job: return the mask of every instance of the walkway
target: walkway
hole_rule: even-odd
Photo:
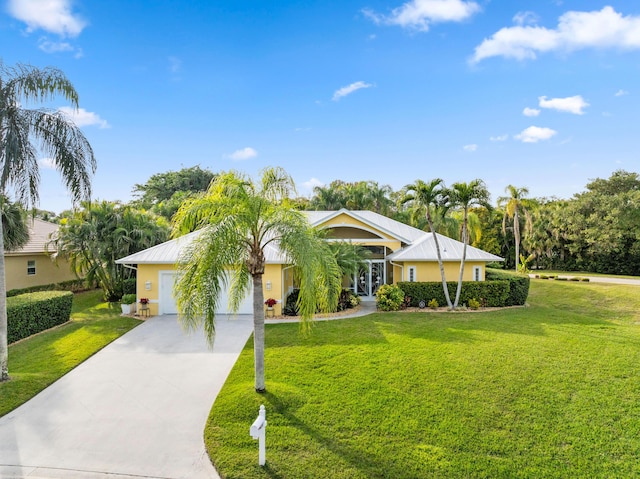
[[[233,320],[218,317],[216,341],[212,352],[208,347],[202,333],[185,335],[173,315],[153,318],[118,339],[28,402],[0,419],[0,478],[131,479],[151,478],[174,479],[210,479],[219,477],[209,460],[203,443],[203,429],[213,402],[252,331],[252,316],[240,316]]]

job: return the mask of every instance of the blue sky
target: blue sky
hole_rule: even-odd
[[[417,179],[443,178],[447,183],[483,178],[496,200],[508,184],[528,187],[532,196],[568,197],[582,190],[590,178],[607,177],[618,168],[639,172],[640,130],[640,1],[549,0],[524,1],[402,0],[205,1],[0,0],[0,41],[3,63],[58,67],[66,73],[80,94],[81,111],[74,116],[93,146],[99,166],[93,182],[94,198],[129,201],[133,184],[143,183],[153,174],[198,164],[216,171],[235,169],[254,176],[265,166],[282,166],[293,176],[301,195],[310,195],[313,185],[335,181],[374,180],[397,189]],[[59,178],[43,158],[40,208],[60,211],[72,206]],[[52,108],[66,107],[62,98]]]

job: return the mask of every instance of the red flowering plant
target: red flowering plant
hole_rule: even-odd
[[[265,306],[266,305],[270,308],[272,308],[277,302],[278,301],[272,298],[268,298],[265,302]]]
[[[147,305],[149,303],[149,299],[147,298],[142,298],[141,297],[140,302],[143,305]]]

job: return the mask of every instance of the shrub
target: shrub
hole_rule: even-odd
[[[569,279],[565,277],[556,277],[558,278],[554,278],[558,281],[566,281]]]
[[[285,304],[283,310],[283,315],[290,316],[297,316],[299,311],[297,304],[299,293],[299,289],[295,289],[286,297]]]
[[[568,279],[570,280],[568,281],[578,282],[582,280],[578,277],[572,277]]]
[[[383,311],[397,311],[403,303],[405,296],[405,294],[401,288],[395,285],[381,285],[376,294],[376,298],[377,308]]]
[[[434,298],[433,298],[427,304],[429,308],[433,309],[437,309],[439,306],[439,305],[438,301]]]
[[[124,280],[122,283],[122,288],[123,294],[136,294],[136,278],[131,278]]]
[[[588,282],[591,280],[587,277],[582,277],[581,280],[583,282]]]
[[[76,280],[71,280],[43,285],[34,286],[27,288],[9,290],[5,293],[7,297],[11,297],[29,293],[44,291],[65,291],[78,292],[86,290],[90,288],[85,279],[74,279]]]
[[[473,310],[476,310],[480,308],[480,302],[478,302],[475,298],[471,298],[470,300],[469,298],[468,304],[469,308]]]
[[[136,294],[126,294],[122,296],[121,300],[121,304],[123,304],[127,305],[136,303],[136,298],[137,300]]]
[[[11,343],[66,322],[69,322],[73,300],[73,293],[62,291],[46,291],[42,292],[29,293],[7,298],[7,312],[8,342]]]
[[[549,279],[549,276],[544,274],[542,274],[538,277],[540,277],[540,279]]]
[[[459,304],[467,303],[469,299],[474,298],[478,299],[482,303],[492,307],[497,307],[504,306],[508,299],[509,294],[510,282],[507,277],[504,279],[498,279],[490,281],[475,282],[473,281],[463,282]],[[417,307],[420,301],[429,298],[435,299],[439,305],[447,303],[445,298],[441,282],[401,282],[397,285],[403,290],[405,294],[411,297],[411,307]],[[447,283],[451,299],[455,296],[457,285],[456,281]]]
[[[528,275],[519,274],[510,272],[491,270],[487,269],[486,276],[486,282],[492,282],[496,280],[507,280],[509,283],[509,292],[504,306],[525,305],[527,300],[530,286],[530,279]],[[488,306],[492,306],[491,304],[487,304]]]
[[[356,307],[360,302],[360,298],[354,293],[349,289],[343,289],[341,292],[339,297],[337,310],[340,311]]]

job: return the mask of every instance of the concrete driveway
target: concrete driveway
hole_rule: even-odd
[[[252,316],[237,316],[234,320],[221,315],[216,324],[217,335],[213,350],[209,350],[202,332],[186,335],[173,315],[153,318],[121,337],[22,406],[0,419],[0,478],[78,478],[97,479],[152,478],[175,479],[180,478],[207,479],[219,477],[209,460],[204,448],[203,429],[212,404],[252,331]]]

